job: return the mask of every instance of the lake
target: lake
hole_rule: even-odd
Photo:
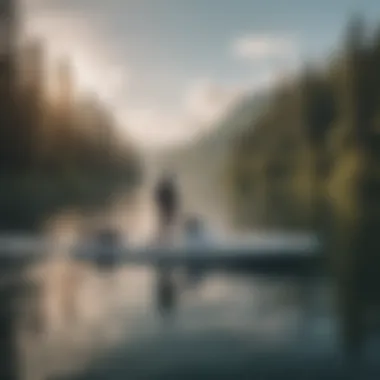
[[[45,379],[224,379],[261,378],[265,379],[300,378],[336,378],[340,372],[339,340],[333,301],[333,287],[326,279],[317,278],[311,283],[295,279],[221,273],[216,272],[192,276],[181,270],[174,272],[172,280],[175,286],[171,287],[164,304],[157,293],[158,275],[152,268],[141,266],[124,266],[110,272],[102,271],[88,263],[79,263],[69,258],[66,252],[51,252],[50,258],[28,270],[22,298],[17,298],[16,340],[19,354],[17,364],[24,380]],[[45,230],[46,236],[54,236],[59,242],[77,239],[84,227],[105,222],[117,226],[130,244],[140,244],[154,237],[156,219],[147,188],[116,200],[106,211],[84,215],[72,209],[49,220]],[[225,238],[227,231],[220,232]]]

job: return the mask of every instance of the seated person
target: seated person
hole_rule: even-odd
[[[204,224],[200,218],[193,216],[188,218],[185,222],[185,244],[195,245],[209,243],[210,241],[210,237],[208,232],[206,229]]]

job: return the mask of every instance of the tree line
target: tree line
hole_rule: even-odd
[[[363,18],[358,16],[352,18],[347,28],[345,39],[337,54],[327,60],[323,66],[307,64],[296,78],[281,82],[270,95],[270,106],[259,118],[251,122],[247,131],[233,140],[229,165],[229,179],[236,225],[248,227],[264,226],[268,228],[303,229],[318,231],[328,244],[328,255],[329,269],[335,274],[338,281],[339,306],[344,318],[343,328],[350,344],[357,343],[364,332],[364,322],[368,311],[372,310],[380,302],[380,245],[377,233],[380,217],[380,29],[369,31]]]
[[[27,40],[22,46],[0,57],[0,189],[2,195],[0,203],[0,227],[13,226],[12,219],[27,219],[27,214],[24,209],[37,208],[48,202],[47,210],[56,203],[62,204],[74,201],[80,193],[83,199],[90,199],[95,192],[104,194],[120,185],[131,185],[137,183],[141,175],[139,155],[130,140],[120,138],[116,131],[116,123],[110,110],[94,94],[80,95],[75,86],[74,74],[69,60],[65,59],[54,64],[53,73],[54,92],[50,90],[47,72],[47,63],[44,45],[34,40]],[[17,207],[18,203],[25,201],[24,207]]]

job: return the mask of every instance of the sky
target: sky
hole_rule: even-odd
[[[152,0],[24,0],[24,30],[28,35],[43,38],[52,58],[69,57],[74,65],[79,91],[95,91],[115,114],[121,133],[126,132],[141,146],[150,149],[176,144],[190,140],[197,134],[207,131],[235,105],[244,94],[270,86],[282,77],[298,70],[303,62],[319,60],[327,56],[342,37],[346,22],[352,13],[360,12],[371,21],[378,20],[380,15],[380,0]]]

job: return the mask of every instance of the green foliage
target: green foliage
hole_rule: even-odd
[[[378,228],[380,220],[380,116],[380,32],[373,37],[367,36],[364,20],[354,17],[349,24],[346,41],[339,57],[334,57],[324,70],[306,68],[284,96],[284,88],[280,85],[275,91],[270,110],[252,123],[249,131],[234,142],[231,150],[230,181],[234,184],[231,197],[235,200],[237,214],[249,208],[252,217],[236,218],[245,227],[261,225],[267,227],[314,229],[330,237],[330,268],[337,278],[340,310],[343,314],[345,334],[348,344],[353,344],[362,331],[363,311],[380,302],[380,242],[378,238]],[[264,218],[260,211],[265,204]],[[256,191],[259,187],[265,191]]]
[[[139,158],[133,146],[126,141],[121,143],[109,110],[95,98],[82,99],[77,96],[69,65],[65,64],[65,75],[60,74],[57,94],[53,97],[46,92],[46,78],[43,74],[44,68],[44,49],[39,43],[30,42],[17,57],[2,55],[0,62],[0,229],[33,228],[52,213],[65,206],[98,202],[121,188],[135,184],[139,181],[141,174]]]
[[[230,178],[232,182],[236,182],[236,197],[240,197],[243,191],[247,203],[259,204],[264,201],[254,189],[258,187],[258,183],[266,183],[265,198],[281,198],[284,203],[298,203],[304,217],[300,219],[300,227],[315,226],[316,216],[315,207],[328,197],[332,186],[343,195],[336,196],[337,202],[346,204],[345,186],[360,186],[360,175],[355,174],[355,159],[349,157],[368,152],[371,158],[367,162],[377,160],[377,150],[380,97],[380,74],[377,68],[380,62],[380,42],[378,36],[371,38],[366,37],[364,21],[355,16],[349,24],[346,41],[340,57],[334,57],[326,69],[321,70],[308,66],[293,83],[278,86],[273,94],[270,110],[251,123],[251,129],[233,143],[231,159],[234,163],[231,167]],[[284,228],[293,219],[293,215],[288,215],[289,222],[284,218],[280,218]],[[273,207],[272,213],[280,212],[281,207]],[[274,195],[283,192],[281,197]],[[357,198],[353,202],[359,202]]]

